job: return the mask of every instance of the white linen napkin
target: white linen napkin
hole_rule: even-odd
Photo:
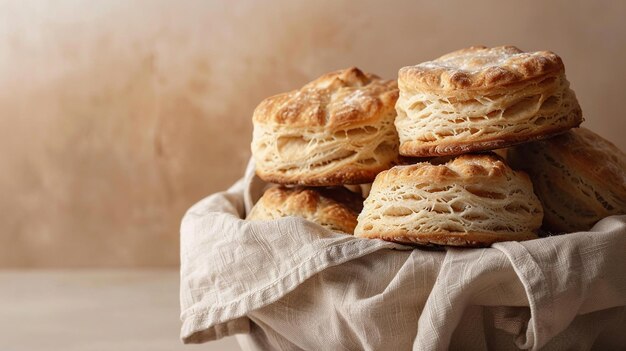
[[[300,218],[291,217],[265,222],[242,220],[267,185],[254,175],[254,165],[251,161],[244,178],[226,191],[205,198],[187,212],[181,224],[181,337],[184,343],[202,343],[237,333],[244,349],[311,350],[345,350],[548,349],[620,349],[626,346],[626,254],[626,216],[613,216],[600,221],[590,231],[550,237],[523,242],[504,242],[482,249],[449,248],[444,251],[425,250],[378,240],[363,239],[336,233]]]

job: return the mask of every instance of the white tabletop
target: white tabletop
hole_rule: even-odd
[[[58,350],[68,351],[101,350],[155,350],[193,350],[222,351],[239,350],[236,340],[232,337],[201,345],[183,345],[179,339],[180,322],[179,317],[178,286],[179,280],[178,272],[174,270],[52,270],[44,271],[0,270],[0,349],[17,351]]]

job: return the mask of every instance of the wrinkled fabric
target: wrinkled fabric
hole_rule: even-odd
[[[613,216],[600,221],[589,231],[520,242],[504,242],[482,249],[449,248],[441,251],[422,249],[376,240],[363,239],[333,232],[300,218],[290,217],[272,221],[246,221],[242,219],[262,193],[267,184],[254,176],[254,166],[251,162],[243,179],[226,191],[205,198],[187,212],[181,224],[181,337],[184,343],[202,343],[235,334],[244,350],[403,350],[492,349],[496,350],[537,349],[558,350],[621,349],[626,346],[626,255],[626,216]]]

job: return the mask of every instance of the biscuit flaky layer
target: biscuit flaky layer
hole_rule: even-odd
[[[254,128],[252,146],[253,156],[256,162],[257,174],[264,180],[275,183],[320,186],[367,183],[373,181],[377,173],[394,165],[398,158],[398,138],[393,121],[396,115],[394,107],[398,94],[396,83],[392,81],[384,81],[373,75],[364,73],[354,67],[345,70],[329,73],[295,91],[271,97],[263,101],[255,111],[253,119]]]
[[[355,237],[378,238],[406,243],[464,246],[487,246],[494,242],[537,238],[536,232],[542,222],[542,207],[534,193],[531,182],[524,173],[511,170],[500,158],[494,155],[462,155],[439,166],[427,162],[406,166],[397,166],[378,175],[366,200],[355,230]]]
[[[357,217],[362,207],[363,199],[357,194],[342,188],[314,188],[316,189],[298,187],[294,188],[278,187],[269,188],[255,205],[247,217],[248,220],[271,220],[289,216],[301,217],[321,225],[330,230],[352,234],[357,223]]]
[[[535,191],[543,204],[544,212],[544,227],[548,230],[558,232],[568,232],[589,230],[598,220],[611,215],[626,214],[626,154],[613,144],[585,128],[578,128],[557,137],[538,142],[520,145],[510,149],[508,157],[513,167],[525,170],[530,175],[535,187]]]
[[[396,105],[398,116],[395,121],[401,143],[399,151],[401,155],[423,157],[449,155],[499,148],[535,139],[539,139],[563,132],[582,123],[582,113],[574,93],[569,87],[561,59],[551,52],[525,53],[515,47],[503,47],[493,48],[475,47],[454,52],[436,60],[401,69],[399,73],[400,95]]]

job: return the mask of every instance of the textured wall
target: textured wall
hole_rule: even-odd
[[[400,1],[383,5],[376,1],[318,1],[312,2],[266,1],[64,1],[0,1],[0,248],[0,266],[66,266],[166,266],[178,263],[178,226],[185,209],[201,197],[226,187],[241,175],[249,156],[250,116],[260,99],[298,86],[327,71],[354,65],[392,79],[402,65],[414,64],[472,44],[498,45],[513,44],[527,50],[551,49],[561,55],[590,127],[625,149],[623,108],[625,67],[626,1],[543,1],[507,2],[478,0],[472,2]]]

